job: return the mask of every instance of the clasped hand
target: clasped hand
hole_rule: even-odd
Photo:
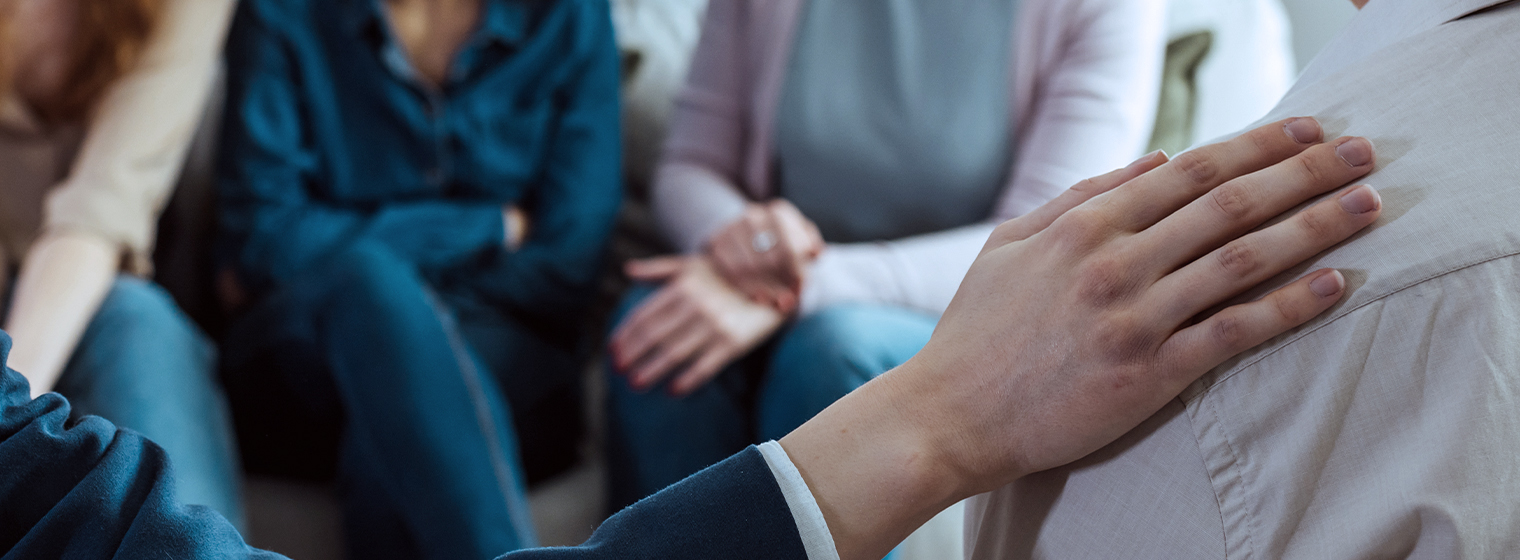
[[[685,395],[709,381],[726,366],[749,352],[777,331],[797,307],[808,264],[824,249],[818,229],[787,201],[779,200],[751,205],[742,216],[713,236],[703,254],[632,261],[625,268],[632,280],[663,285],[624,319],[612,336],[610,348],[616,370],[627,375],[631,386],[643,391],[668,378],[670,394]]]

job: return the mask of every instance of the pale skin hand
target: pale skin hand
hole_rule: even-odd
[[[34,398],[52,390],[85,330],[108,292],[119,266],[119,253],[116,244],[97,236],[79,233],[46,234],[32,246],[21,267],[5,329],[12,337],[14,343],[9,362],[10,366],[27,377]]]
[[[637,390],[646,390],[663,380],[670,378],[669,393],[683,397],[711,380],[724,367],[756,347],[780,327],[786,317],[773,307],[753,302],[727,284],[704,257],[666,257],[628,263],[627,271],[633,279],[649,282],[666,282],[664,286],[627,316],[614,333],[609,346],[616,370],[628,376],[630,385]]]
[[[709,240],[705,251],[720,275],[738,290],[754,301],[770,305],[785,314],[793,312],[798,304],[808,265],[814,261],[824,248],[824,242],[817,227],[787,200],[779,199],[771,202],[750,204],[741,217],[714,234]],[[775,245],[764,252],[756,251],[755,238],[763,233],[772,237]]]
[[[928,518],[953,502],[1088,455],[1133,428],[1214,366],[1322,313],[1344,296],[1344,278],[1334,270],[1319,270],[1258,300],[1197,317],[1238,294],[1344,240],[1376,220],[1382,206],[1374,190],[1364,186],[1344,190],[1282,222],[1253,233],[1251,229],[1313,197],[1336,189],[1371,171],[1372,146],[1360,138],[1321,143],[1319,126],[1310,119],[1300,119],[1270,124],[1225,143],[1199,148],[1163,165],[1161,156],[1083,183],[1030,214],[999,226],[974,264],[925,349],[907,363],[856,390],[780,441],[818,500],[843,560],[878,558]]]

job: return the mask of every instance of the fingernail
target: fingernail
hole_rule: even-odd
[[[1373,149],[1371,143],[1363,138],[1350,138],[1340,143],[1336,149],[1336,153],[1344,162],[1353,167],[1358,167],[1369,164],[1373,158]]]
[[[1361,214],[1378,209],[1381,203],[1379,194],[1370,185],[1361,185],[1339,196],[1339,203],[1345,211],[1351,214]]]
[[[1322,128],[1316,119],[1304,117],[1306,118],[1296,118],[1289,121],[1284,125],[1285,132],[1291,139],[1300,144],[1308,144],[1318,142],[1322,139],[1323,133]]]
[[[1345,285],[1345,281],[1343,276],[1338,270],[1332,270],[1329,272],[1321,275],[1310,282],[1310,289],[1316,295],[1322,298],[1326,298],[1334,296],[1342,292]]]
[[[1159,156],[1165,156],[1164,150],[1156,150],[1141,157],[1130,164],[1124,169],[1128,170],[1132,170],[1142,166],[1151,162]]]

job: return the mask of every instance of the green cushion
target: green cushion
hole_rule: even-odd
[[[1175,154],[1188,148],[1193,142],[1192,134],[1197,104],[1197,71],[1212,48],[1212,31],[1199,31],[1172,40],[1168,45],[1162,77],[1156,122],[1150,142],[1150,150],[1164,150],[1168,153]]]

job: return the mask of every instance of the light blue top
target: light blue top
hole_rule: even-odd
[[[893,239],[972,224],[989,218],[1004,185],[1012,155],[1009,60],[1011,31],[1017,0],[809,0],[799,26],[777,116],[776,147],[780,193],[818,225],[826,241],[842,243]]]

